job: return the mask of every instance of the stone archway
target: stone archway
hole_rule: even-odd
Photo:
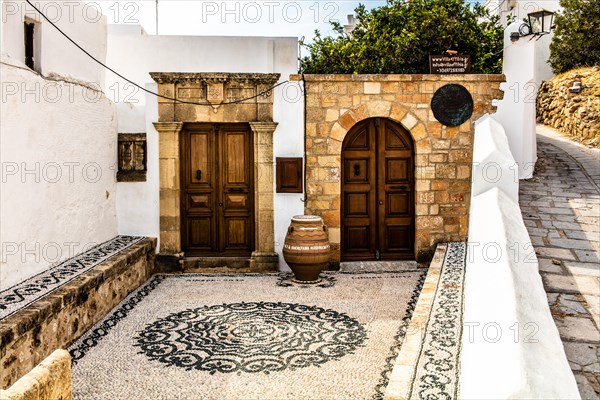
[[[373,100],[347,109],[335,121],[330,130],[325,154],[319,154],[315,163],[311,163],[311,153],[308,149],[307,143],[307,196],[308,200],[306,213],[321,215],[329,228],[332,251],[332,262],[336,263],[341,260],[342,227],[341,220],[341,160],[342,144],[348,132],[363,120],[374,118],[381,118],[388,119],[398,124],[409,133],[414,144],[415,192],[415,203],[417,199],[416,190],[419,186],[417,171],[422,170],[424,158],[417,156],[422,152],[431,152],[431,142],[425,125],[418,116],[403,105],[397,102],[381,100]],[[417,231],[413,243],[413,255],[418,256],[423,246],[423,236],[421,232],[421,242]],[[415,212],[415,225],[419,224],[418,204],[414,204]],[[320,185],[311,178],[316,176],[320,179],[325,175],[325,181]],[[322,173],[329,168],[330,173]],[[440,221],[436,218],[437,223],[441,225]]]
[[[343,141],[341,158],[341,211],[340,220],[341,238],[340,251],[342,261],[414,260],[414,225],[415,221],[414,208],[414,145],[409,133],[399,124],[388,118],[369,118],[356,123],[350,130]]]
[[[179,100],[179,101],[159,98],[159,121],[154,123],[159,136],[160,214],[160,255],[185,256],[182,252],[181,229],[181,199],[180,164],[181,150],[180,146],[182,131],[186,123],[248,123],[252,131],[254,147],[254,226],[255,250],[252,254],[249,269],[253,271],[278,270],[278,256],[274,249],[273,164],[273,136],[278,123],[273,121],[273,91],[268,89],[273,87],[279,78],[280,74],[218,73],[151,73],[152,78],[158,83],[159,94]]]
[[[306,104],[307,198],[304,212],[322,216],[329,229],[332,251],[330,262],[335,263],[340,261],[341,226],[340,221],[341,201],[340,192],[342,142],[351,128],[367,118],[388,118],[400,124],[409,132],[414,142],[415,178],[415,234],[414,253],[417,260],[426,260],[432,258],[437,242],[466,241],[468,232],[468,212],[470,200],[472,150],[474,121],[484,114],[495,111],[491,100],[503,97],[499,87],[505,79],[501,75],[304,75],[290,78],[304,81],[307,98]],[[431,100],[436,90],[449,83],[459,84],[467,89],[474,99],[473,116],[461,125],[454,127],[445,126],[436,120],[431,109]]]

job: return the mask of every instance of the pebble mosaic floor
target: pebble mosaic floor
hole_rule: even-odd
[[[382,398],[396,357],[426,273],[426,268],[394,272],[356,273],[326,273],[322,286],[297,285],[283,275],[215,274],[156,275],[126,299],[70,348],[73,359],[73,399],[355,399]]]

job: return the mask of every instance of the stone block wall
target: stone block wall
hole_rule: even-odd
[[[58,349],[49,356],[31,371],[20,379],[7,390],[0,390],[0,399],[7,400],[25,400],[29,399],[44,400],[71,400],[71,358],[68,352],[62,349]]]
[[[560,130],[561,132],[587,144],[591,144],[600,147],[600,65],[590,68],[580,68],[559,75],[548,81],[542,83],[538,92],[536,104],[537,121]],[[577,82],[581,88],[580,93],[574,93],[569,90]]]
[[[335,263],[340,261],[340,192],[340,167],[342,143],[347,132],[359,121],[374,117],[388,118],[399,123],[410,133],[415,144],[415,203],[416,223],[415,254],[418,260],[431,258],[437,242],[462,241],[467,239],[471,176],[474,121],[486,113],[493,113],[492,100],[504,97],[498,86],[505,80],[504,75],[303,75],[292,75],[290,79],[299,81],[304,77],[306,94],[306,132],[307,198],[305,213],[322,216],[329,229],[332,251],[331,262]],[[443,125],[435,119],[430,106],[433,95],[438,88],[450,83],[463,85],[473,97],[474,108],[472,117],[460,126],[450,128]]]
[[[154,256],[156,245],[156,239],[147,238],[133,245],[121,253],[105,261],[0,322],[0,389],[6,389],[31,370],[55,350],[61,348],[66,348],[103,317],[122,300],[151,277],[154,267]]]

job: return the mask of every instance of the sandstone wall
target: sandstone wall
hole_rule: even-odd
[[[0,322],[0,389],[6,389],[27,373],[58,348],[66,348],[103,317],[123,299],[148,279],[153,272],[156,239],[145,239],[121,253],[107,260]]]
[[[537,113],[537,121],[546,125],[556,128],[566,135],[574,137],[586,143],[600,146],[600,67],[592,67],[573,70],[559,75],[548,81],[543,82],[538,93],[536,105]],[[580,93],[570,93],[569,89],[576,82],[581,82],[582,89]]]
[[[49,356],[31,371],[20,379],[7,390],[0,390],[0,399],[7,400],[25,400],[29,399],[42,400],[71,400],[71,357],[67,351],[62,349],[58,349]]]
[[[505,80],[503,75],[305,75],[306,107],[307,200],[305,210],[307,214],[321,215],[329,229],[332,252],[331,262],[335,263],[340,261],[340,196],[341,192],[340,169],[342,143],[347,132],[358,122],[367,118],[378,117],[388,118],[401,124],[412,136],[415,146],[415,203],[416,221],[415,254],[418,259],[426,259],[432,256],[438,242],[462,241],[467,239],[474,121],[486,113],[495,112],[491,100],[503,97],[498,85]],[[474,102],[473,116],[458,127],[446,127],[436,120],[430,106],[433,95],[438,88],[450,83],[463,85],[472,95]],[[301,80],[300,76],[295,75],[290,80]]]

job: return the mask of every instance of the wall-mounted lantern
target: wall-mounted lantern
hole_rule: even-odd
[[[554,29],[554,13],[546,10],[542,10],[534,12],[528,14],[528,19],[529,23],[523,23],[519,28],[519,32],[512,32],[510,36],[512,42],[517,41],[521,37],[532,35],[531,40],[537,37],[538,39],[543,35],[551,33],[552,29]]]
[[[535,36],[539,36],[551,33],[551,31],[554,27],[553,25],[554,17],[554,13],[546,10],[542,10],[534,12],[528,14],[529,25],[531,28],[531,33]]]

